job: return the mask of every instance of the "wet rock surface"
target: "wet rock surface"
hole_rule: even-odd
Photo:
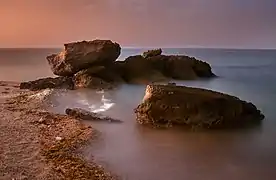
[[[50,88],[59,89],[70,89],[70,90],[74,89],[74,85],[71,77],[58,77],[54,78],[48,77],[50,78],[44,78],[33,81],[25,82],[20,83],[20,89],[28,89],[33,91]]]
[[[143,101],[135,110],[137,122],[141,124],[153,126],[158,126],[183,125],[188,127],[197,128],[217,129],[224,128],[237,128],[249,125],[259,124],[264,117],[264,115],[251,103],[243,101],[236,97],[208,90],[173,85],[147,85],[146,92]]]
[[[115,119],[114,119],[110,117],[104,116],[100,114],[91,112],[80,108],[72,108],[74,109],[67,108],[65,111],[66,114],[72,117],[84,120],[99,121],[116,123],[120,123],[123,121]]]

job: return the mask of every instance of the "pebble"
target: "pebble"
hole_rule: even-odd
[[[58,136],[55,138],[57,141],[61,141],[63,138]]]

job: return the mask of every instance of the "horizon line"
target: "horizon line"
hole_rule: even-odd
[[[275,48],[258,48],[240,47],[216,47],[192,46],[158,46],[121,46],[122,49],[159,49],[157,48],[166,49],[174,49],[178,48],[183,49],[213,49],[238,50],[276,50],[276,46]],[[0,49],[61,49],[64,47],[62,46],[16,46],[12,47],[0,47]]]

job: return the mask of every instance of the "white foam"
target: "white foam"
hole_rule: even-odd
[[[102,95],[102,97],[101,102],[104,104],[99,107],[99,108],[92,110],[92,112],[97,113],[106,111],[115,105],[115,103],[112,103],[110,99],[106,99],[104,95]]]

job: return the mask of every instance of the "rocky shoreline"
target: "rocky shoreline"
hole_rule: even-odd
[[[8,97],[1,96],[0,111],[1,116],[0,131],[1,138],[0,143],[1,148],[0,159],[1,164],[0,177],[4,179],[81,179],[119,179],[106,171],[102,167],[92,163],[88,163],[77,150],[83,146],[96,136],[96,130],[84,125],[78,120],[70,116],[55,114],[49,112],[43,109],[43,103],[44,99],[47,94],[42,91],[20,91],[17,84],[15,88],[8,83],[3,87],[12,89],[13,91],[4,91],[0,92],[10,96]]]
[[[199,78],[211,78],[216,76],[212,71],[211,66],[207,63],[192,57],[181,55],[162,55],[162,50],[160,49],[150,50],[142,54],[128,57],[123,61],[118,61],[121,52],[121,48],[119,44],[108,40],[94,40],[92,41],[86,41],[64,44],[64,50],[57,54],[50,55],[46,58],[48,62],[49,66],[56,78],[45,78],[28,82],[21,83],[20,88],[23,89],[38,90],[48,88],[53,88],[76,89],[82,88],[101,89],[112,89],[118,85],[126,83],[137,84],[147,84],[155,82],[167,82],[172,79],[183,80],[191,80]]]
[[[162,49],[150,50],[140,55],[131,56],[122,61],[117,61],[121,50],[120,45],[109,40],[95,40],[64,44],[64,50],[58,54],[48,56],[47,60],[53,73],[59,77],[51,77],[13,85],[2,82],[0,86],[6,87],[1,93],[11,97],[2,98],[0,105],[0,133],[1,137],[0,146],[3,147],[0,157],[2,167],[0,174],[5,179],[31,179],[35,178],[46,179],[117,179],[119,178],[107,172],[101,167],[93,163],[88,163],[76,150],[82,147],[96,135],[95,130],[82,124],[80,119],[117,123],[121,123],[121,121],[77,108],[68,109],[64,110],[67,115],[54,114],[44,110],[42,103],[48,95],[43,89],[68,89],[73,90],[81,88],[87,88],[100,90],[111,89],[123,83],[148,84],[143,101],[135,110],[137,123],[154,127],[186,126],[190,128],[219,129],[244,127],[249,124],[260,123],[265,117],[254,104],[241,100],[236,97],[221,93],[203,89],[181,86],[171,83],[164,85],[157,84],[161,82],[167,82],[173,79],[182,80],[188,80],[200,78],[211,78],[216,76],[212,71],[211,66],[207,63],[189,56],[167,55],[162,55]]]

